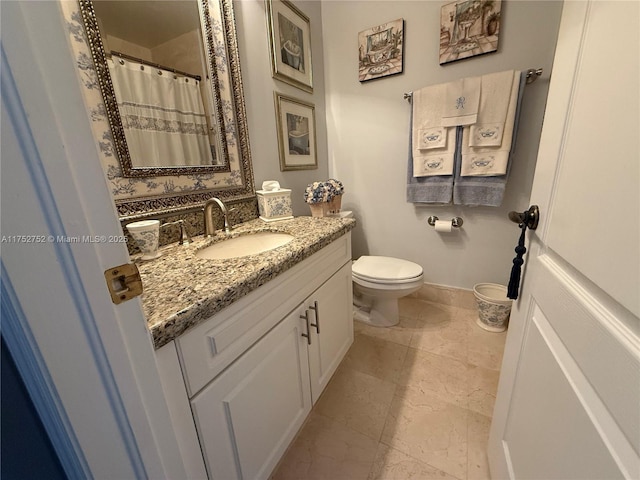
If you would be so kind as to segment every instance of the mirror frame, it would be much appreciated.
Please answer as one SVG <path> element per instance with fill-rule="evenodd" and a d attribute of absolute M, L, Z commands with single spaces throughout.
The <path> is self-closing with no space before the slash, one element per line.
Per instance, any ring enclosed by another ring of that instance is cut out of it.
<path fill-rule="evenodd" d="M 131 162 L 113 89 L 95 13 L 91 0 L 78 0 L 88 45 L 94 65 L 114 145 L 124 178 L 142 178 L 166 175 L 208 176 L 231 171 L 230 158 L 227 144 L 229 135 L 233 132 L 237 144 L 239 168 L 242 178 L 242 186 L 199 189 L 183 193 L 133 197 L 128 199 L 115 199 L 120 220 L 141 218 L 160 214 L 175 213 L 199 207 L 214 194 L 226 201 L 232 201 L 255 198 L 254 181 L 249 144 L 248 129 L 232 0 L 197 0 L 198 4 L 208 60 L 207 69 L 219 100 L 220 87 L 214 54 L 216 47 L 226 49 L 228 76 L 231 84 L 228 88 L 231 98 L 231 110 L 225 119 L 223 101 L 216 103 L 216 114 L 220 132 L 225 135 L 219 143 L 223 146 L 226 159 L 224 166 L 200 166 L 131 168 Z M 216 45 L 213 35 L 209 5 L 215 2 L 219 3 L 225 45 Z M 129 172 L 125 171 L 124 162 L 128 162 Z"/>

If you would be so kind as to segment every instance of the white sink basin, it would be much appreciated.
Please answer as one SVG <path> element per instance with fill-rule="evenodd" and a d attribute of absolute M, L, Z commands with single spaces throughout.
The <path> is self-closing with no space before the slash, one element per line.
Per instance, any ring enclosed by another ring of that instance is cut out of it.
<path fill-rule="evenodd" d="M 202 249 L 196 252 L 196 256 L 203 259 L 226 259 L 246 256 L 260 253 L 271 250 L 289 243 L 294 237 L 286 233 L 270 232 L 258 232 L 260 233 L 246 235 L 232 238 L 225 240 Z"/>

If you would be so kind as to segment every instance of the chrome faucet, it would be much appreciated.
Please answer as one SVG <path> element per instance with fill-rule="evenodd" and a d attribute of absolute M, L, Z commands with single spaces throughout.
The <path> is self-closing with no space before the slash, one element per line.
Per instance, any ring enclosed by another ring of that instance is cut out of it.
<path fill-rule="evenodd" d="M 217 204 L 220 208 L 223 215 L 224 221 L 224 230 L 227 234 L 231 232 L 228 216 L 228 211 L 225 205 L 218 197 L 213 197 L 206 201 L 204 208 L 204 213 L 205 233 L 206 237 L 211 237 L 215 236 L 215 225 L 213 220 L 212 211 L 213 207 Z"/>

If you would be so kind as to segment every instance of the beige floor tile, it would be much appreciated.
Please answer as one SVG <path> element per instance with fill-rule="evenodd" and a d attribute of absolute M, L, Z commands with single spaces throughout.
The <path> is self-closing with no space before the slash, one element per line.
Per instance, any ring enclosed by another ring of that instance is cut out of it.
<path fill-rule="evenodd" d="M 371 471 L 369 475 L 369 480 L 432 480 L 436 479 L 443 480 L 457 480 L 456 478 L 438 469 L 411 457 L 393 448 L 381 443 L 378 447 L 378 451 Z"/>
<path fill-rule="evenodd" d="M 357 333 L 354 338 L 354 342 L 342 363 L 342 366 L 365 373 L 384 380 L 395 382 L 401 370 L 408 348 L 407 346 Z"/>
<path fill-rule="evenodd" d="M 458 478 L 465 479 L 467 467 L 467 420 L 468 410 L 461 408 L 430 395 L 421 395 L 407 390 L 395 396 L 386 422 L 381 442 L 410 456 Z"/>
<path fill-rule="evenodd" d="M 497 390 L 500 372 L 495 370 L 486 369 L 482 367 L 478 367 L 473 365 L 469 365 L 468 374 L 468 408 L 473 411 L 490 417 L 492 416 Z"/>
<path fill-rule="evenodd" d="M 413 348 L 409 348 L 401 373 L 397 380 L 398 385 L 418 394 L 425 394 L 432 395 L 443 401 L 454 404 L 463 408 L 467 408 L 468 402 L 468 365 L 464 362 L 455 359 L 434 354 Z"/>
<path fill-rule="evenodd" d="M 426 302 L 422 299 L 410 296 L 399 298 L 398 303 L 400 316 L 406 318 L 418 318 L 425 306 Z"/>
<path fill-rule="evenodd" d="M 423 310 L 417 322 L 410 346 L 422 350 L 436 354 L 454 358 L 467 362 L 467 347 L 468 327 L 465 321 L 459 318 L 455 307 L 446 306 L 432 303 L 427 305 Z"/>
<path fill-rule="evenodd" d="M 506 337 L 507 332 L 495 333 L 484 330 L 476 324 L 477 313 L 473 311 L 461 310 L 457 314 L 466 321 L 468 328 L 468 337 L 467 360 L 470 364 L 494 370 L 500 370 Z"/>
<path fill-rule="evenodd" d="M 487 455 L 487 447 L 491 422 L 491 418 L 474 412 L 469 412 L 468 421 L 468 471 L 467 476 L 468 480 L 490 480 L 489 469 Z"/>
<path fill-rule="evenodd" d="M 377 449 L 377 441 L 354 431 L 329 418 L 312 412 L 309 419 L 292 445 L 289 449 L 277 470 L 272 476 L 272 480 L 313 480 L 320 479 L 351 480 L 366 479 L 373 464 Z"/>
<path fill-rule="evenodd" d="M 402 315 L 398 325 L 392 327 L 386 328 L 371 326 L 358 321 L 354 321 L 354 330 L 355 334 L 360 334 L 388 341 L 402 345 L 409 346 L 413 334 L 416 328 L 417 318 L 404 317 Z"/>
<path fill-rule="evenodd" d="M 382 432 L 387 414 L 393 398 L 396 386 L 395 384 L 345 367 L 340 367 L 330 382 L 314 408 L 315 412 L 330 418 L 378 441 Z"/>

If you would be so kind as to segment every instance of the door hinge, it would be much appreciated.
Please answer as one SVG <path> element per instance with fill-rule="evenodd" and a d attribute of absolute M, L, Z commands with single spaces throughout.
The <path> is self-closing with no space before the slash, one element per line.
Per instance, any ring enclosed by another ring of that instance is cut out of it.
<path fill-rule="evenodd" d="M 124 264 L 107 270 L 104 273 L 110 295 L 114 304 L 119 304 L 143 293 L 143 288 L 141 278 L 136 264 Z"/>

